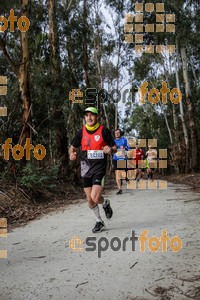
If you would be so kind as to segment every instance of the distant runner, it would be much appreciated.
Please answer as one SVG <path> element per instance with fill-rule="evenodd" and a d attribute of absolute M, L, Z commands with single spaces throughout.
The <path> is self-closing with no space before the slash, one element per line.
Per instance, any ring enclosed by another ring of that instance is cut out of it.
<path fill-rule="evenodd" d="M 123 157 L 118 156 L 119 150 L 126 150 L 128 147 L 127 141 L 126 139 L 121 137 L 121 131 L 120 129 L 116 129 L 115 132 L 115 137 L 116 139 L 114 140 L 118 148 L 118 153 L 113 155 L 113 164 L 115 172 L 116 180 L 117 185 L 119 190 L 118 191 L 116 194 L 122 194 L 121 181 L 121 179 L 118 179 L 119 170 L 121 169 L 117 168 L 117 162 L 120 160 L 125 160 L 125 156 Z"/>
<path fill-rule="evenodd" d="M 146 159 L 147 174 L 149 180 L 150 178 L 153 182 L 153 176 L 155 168 L 152 167 L 151 163 L 157 159 L 157 151 L 156 149 L 152 149 L 151 145 L 148 146 L 149 150 L 146 153 L 147 158 Z"/>
<path fill-rule="evenodd" d="M 142 161 L 144 157 L 144 153 L 142 149 L 140 149 L 138 144 L 136 144 L 136 149 L 134 149 L 131 153 L 133 156 L 133 160 L 136 165 L 136 175 L 135 173 L 136 177 L 135 180 L 138 181 L 140 180 L 142 173 L 143 171 L 144 173 L 144 168 L 139 167 L 139 163 L 141 163 L 141 161 Z"/>
<path fill-rule="evenodd" d="M 108 220 L 112 217 L 113 213 L 109 200 L 102 197 L 102 192 L 104 184 L 104 179 L 106 171 L 107 161 L 107 154 L 113 154 L 117 151 L 117 147 L 109 129 L 99 124 L 97 121 L 99 117 L 97 109 L 93 107 L 90 107 L 85 110 L 84 114 L 85 116 L 86 126 L 79 130 L 73 139 L 71 145 L 69 149 L 70 160 L 76 160 L 76 149 L 81 146 L 82 147 L 81 168 L 82 183 L 88 202 L 90 208 L 95 216 L 96 222 L 95 226 L 92 230 L 93 233 L 101 232 L 105 228 L 105 224 L 102 219 L 99 212 L 99 208 L 98 204 L 102 204 L 104 210 Z"/>

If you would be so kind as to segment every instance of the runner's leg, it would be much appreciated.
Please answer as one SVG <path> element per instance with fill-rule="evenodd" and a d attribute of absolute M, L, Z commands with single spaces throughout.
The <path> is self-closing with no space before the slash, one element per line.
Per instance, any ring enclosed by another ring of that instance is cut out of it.
<path fill-rule="evenodd" d="M 138 175 L 137 179 L 140 180 L 142 172 L 142 170 L 140 168 L 138 171 Z"/>
<path fill-rule="evenodd" d="M 119 179 L 119 175 L 121 171 L 119 170 L 115 170 L 116 182 L 119 190 L 118 190 L 116 194 L 118 194 L 116 195 L 122 194 L 122 188 L 121 187 L 122 183 L 122 179 Z"/>
<path fill-rule="evenodd" d="M 153 180 L 153 176 L 154 172 L 152 168 L 150 171 L 152 172 L 150 174 L 151 180 Z"/>
<path fill-rule="evenodd" d="M 90 208 L 92 208 L 96 206 L 96 204 L 92 199 L 91 195 L 92 187 L 86 187 L 88 188 L 84 188 L 84 191 L 86 195 L 88 202 Z"/>
<path fill-rule="evenodd" d="M 97 221 L 92 231 L 93 233 L 97 233 L 103 231 L 101 230 L 106 228 L 105 224 L 101 218 L 99 212 L 99 208 L 98 204 L 103 204 L 107 206 L 103 209 L 106 210 L 108 206 L 110 207 L 110 205 L 107 205 L 105 202 L 106 202 L 102 196 L 102 194 L 103 186 L 99 185 L 93 185 L 92 188 L 91 195 L 92 201 L 96 204 L 97 210 L 98 218 L 96 218 Z"/>
<path fill-rule="evenodd" d="M 139 172 L 138 165 L 139 164 L 136 164 L 135 175 L 135 180 L 138 181 Z"/>
<path fill-rule="evenodd" d="M 101 185 L 93 185 L 92 188 L 91 196 L 93 201 L 98 204 L 102 204 L 102 206 L 105 212 L 106 218 L 109 219 L 112 217 L 113 213 L 112 209 L 110 205 L 110 200 L 103 197 L 102 196 L 102 192 L 104 185 L 104 176 L 101 181 Z"/>
<path fill-rule="evenodd" d="M 92 200 L 96 205 L 98 204 L 102 204 L 104 200 L 103 196 L 102 198 L 102 193 L 103 187 L 100 185 L 93 185 L 91 191 L 91 196 Z"/>
<path fill-rule="evenodd" d="M 92 211 L 97 222 L 102 222 L 101 216 L 100 216 L 98 204 L 97 204 L 93 201 L 91 196 L 92 188 L 93 187 L 86 187 L 88 188 L 84 188 L 84 190 L 86 194 L 89 206 Z"/>
<path fill-rule="evenodd" d="M 122 181 L 123 180 L 119 179 L 119 175 L 120 171 L 118 170 L 117 169 L 117 160 L 113 160 L 113 166 L 115 171 L 115 175 L 116 181 L 119 191 L 118 190 L 117 194 L 121 194 L 122 193 L 121 184 L 122 186 Z"/>
<path fill-rule="evenodd" d="M 118 179 L 119 174 L 119 170 L 115 170 L 116 182 L 119 190 L 121 190 L 121 179 Z"/>

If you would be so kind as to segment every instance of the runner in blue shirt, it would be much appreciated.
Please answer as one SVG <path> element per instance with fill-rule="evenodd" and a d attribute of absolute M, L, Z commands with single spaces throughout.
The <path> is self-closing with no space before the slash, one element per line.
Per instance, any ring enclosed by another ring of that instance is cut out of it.
<path fill-rule="evenodd" d="M 116 139 L 114 140 L 118 148 L 118 150 L 122 149 L 126 149 L 128 148 L 128 144 L 126 139 L 121 137 L 121 131 L 120 129 L 116 129 L 115 132 L 115 137 Z M 121 169 L 117 168 L 117 161 L 120 160 L 125 160 L 125 157 L 117 157 L 116 153 L 115 155 L 114 153 L 113 160 L 113 164 L 115 172 L 116 178 L 116 182 L 119 190 L 118 191 L 116 194 L 122 194 L 121 183 L 121 179 L 117 179 L 118 170 L 120 170 Z"/>

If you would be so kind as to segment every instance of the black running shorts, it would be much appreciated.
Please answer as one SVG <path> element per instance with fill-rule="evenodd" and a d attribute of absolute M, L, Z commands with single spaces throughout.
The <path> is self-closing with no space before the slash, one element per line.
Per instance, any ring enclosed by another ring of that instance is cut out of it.
<path fill-rule="evenodd" d="M 104 187 L 104 180 L 105 174 L 94 174 L 93 176 L 89 178 L 83 177 L 82 176 L 82 180 L 83 188 L 92 187 L 94 185 L 99 185 L 103 187 Z"/>

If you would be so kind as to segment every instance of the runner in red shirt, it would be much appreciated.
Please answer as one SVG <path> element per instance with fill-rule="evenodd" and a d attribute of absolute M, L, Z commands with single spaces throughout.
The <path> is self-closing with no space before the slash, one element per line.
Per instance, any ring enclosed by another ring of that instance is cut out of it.
<path fill-rule="evenodd" d="M 102 204 L 107 219 L 111 218 L 113 213 L 112 209 L 110 205 L 110 200 L 102 197 L 102 192 L 104 184 L 104 179 L 106 171 L 107 159 L 107 154 L 112 154 L 117 152 L 117 145 L 116 145 L 109 129 L 99 124 L 98 121 L 99 115 L 97 109 L 93 107 L 89 107 L 84 112 L 86 124 L 82 129 L 80 129 L 71 142 L 71 146 L 69 150 L 70 160 L 75 160 L 77 155 L 76 151 L 78 147 L 82 147 L 81 164 L 81 170 L 82 182 L 85 193 L 86 194 L 89 206 L 95 217 L 96 221 L 95 226 L 92 231 L 94 233 L 100 232 L 105 228 L 105 224 L 102 219 L 100 215 L 99 208 L 98 204 Z"/>
<path fill-rule="evenodd" d="M 135 148 L 131 153 L 133 156 L 133 161 L 136 165 L 136 169 L 135 167 L 136 173 L 136 178 L 135 178 L 138 182 L 141 177 L 141 173 L 142 175 L 143 168 L 138 168 L 139 163 L 141 163 L 144 157 L 144 153 L 142 149 L 140 149 L 138 143 L 136 146 L 136 150 Z"/>

